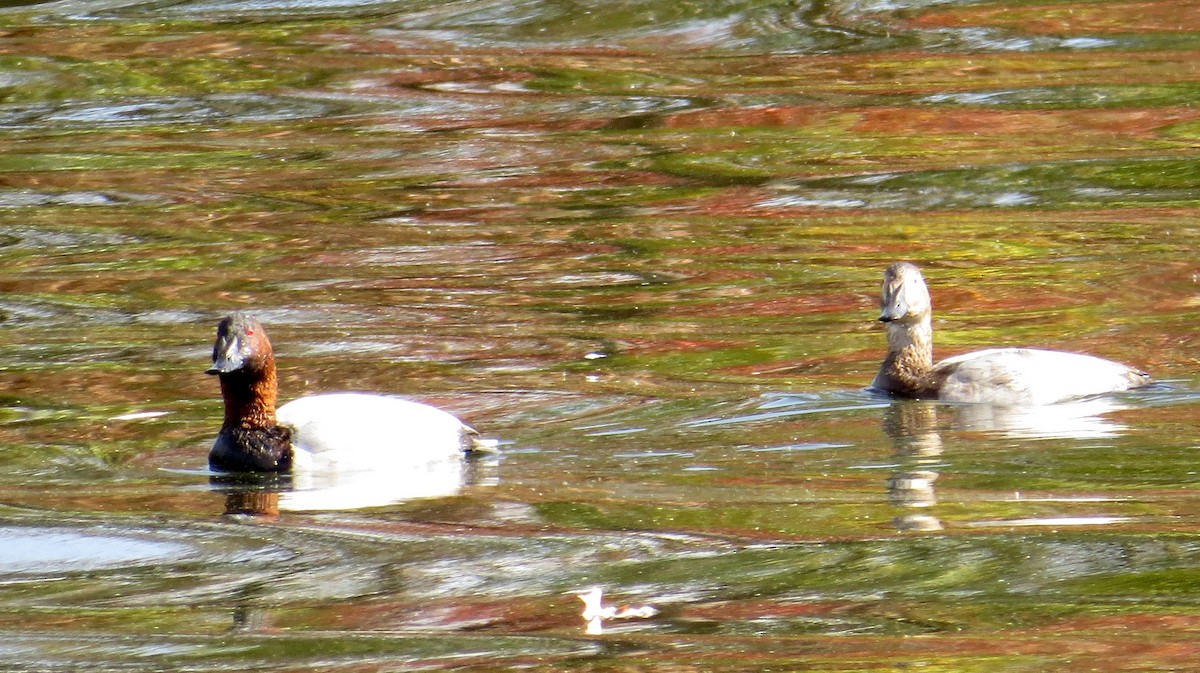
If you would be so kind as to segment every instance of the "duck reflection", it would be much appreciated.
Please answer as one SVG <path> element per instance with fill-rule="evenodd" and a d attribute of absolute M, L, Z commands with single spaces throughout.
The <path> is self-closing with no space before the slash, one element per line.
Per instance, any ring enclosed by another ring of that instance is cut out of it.
<path fill-rule="evenodd" d="M 883 429 L 892 441 L 898 469 L 887 481 L 888 501 L 903 512 L 893 519 L 896 529 L 910 531 L 937 531 L 943 528 L 941 521 L 929 510 L 938 504 L 935 487 L 943 454 L 942 427 L 957 431 L 985 432 L 1018 439 L 1090 439 L 1115 437 L 1125 433 L 1126 426 L 1104 415 L 1127 408 L 1120 400 L 1112 398 L 1094 398 L 1049 405 L 1016 407 L 980 404 L 950 404 L 912 400 L 895 400 L 887 409 L 883 418 Z"/>
<path fill-rule="evenodd" d="M 997 433 L 1009 437 L 1025 439 L 1096 439 L 1117 437 L 1127 432 L 1127 426 L 1108 417 L 1107 414 L 1130 408 L 1118 399 L 1110 397 L 1098 397 L 1048 405 L 1008 407 L 970 404 L 947 406 L 952 414 L 952 425 L 954 429 Z"/>
<path fill-rule="evenodd" d="M 293 474 L 240 472 L 213 474 L 210 478 L 211 487 L 225 496 L 225 514 L 275 518 L 282 512 L 349 510 L 390 505 L 412 500 L 455 496 L 472 486 L 483 486 L 495 483 L 496 456 L 467 456 L 450 460 L 439 460 L 415 464 L 404 470 L 390 471 L 313 471 Z"/>
<path fill-rule="evenodd" d="M 943 451 L 942 440 L 937 427 L 938 409 L 935 404 L 917 401 L 897 401 L 888 408 L 884 415 L 883 428 L 892 441 L 900 468 L 887 481 L 888 500 L 894 506 L 902 508 L 902 512 L 893 521 L 898 530 L 936 531 L 942 529 L 941 521 L 924 509 L 934 506 L 937 502 L 934 484 L 940 474 L 932 468 L 938 464 Z"/>

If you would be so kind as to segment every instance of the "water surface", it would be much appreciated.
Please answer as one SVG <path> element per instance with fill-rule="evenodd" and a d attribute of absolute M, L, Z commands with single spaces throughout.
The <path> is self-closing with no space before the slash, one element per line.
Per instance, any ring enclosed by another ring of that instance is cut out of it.
<path fill-rule="evenodd" d="M 573 3 L 71 0 L 6 3 L 0 14 L 0 502 L 0 653 L 11 670 L 540 670 L 757 671 L 771 669 L 1167 670 L 1191 665 L 1200 617 L 1196 443 L 1200 113 L 1199 18 L 1189 2 L 869 2 Z M 215 382 L 203 375 L 217 319 L 232 309 L 254 311 L 276 342 L 284 399 L 320 390 L 399 392 L 452 410 L 501 443 L 502 456 L 369 502 L 285 483 L 221 483 L 204 470 L 221 412 Z M 934 293 L 939 354 L 995 345 L 1051 346 L 1120 359 L 1153 372 L 1160 384 L 1121 396 L 1020 413 L 882 399 L 865 391 L 885 348 L 875 304 L 881 269 L 897 258 L 920 263 Z M 615 605 L 655 607 L 652 618 L 606 621 L 602 635 L 587 635 L 577 594 L 595 586 Z"/>

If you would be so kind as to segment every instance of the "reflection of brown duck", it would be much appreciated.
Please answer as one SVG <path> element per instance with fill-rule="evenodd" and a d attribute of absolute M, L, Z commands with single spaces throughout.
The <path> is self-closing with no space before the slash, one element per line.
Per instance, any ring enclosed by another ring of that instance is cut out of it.
<path fill-rule="evenodd" d="M 243 472 L 241 473 L 216 473 L 209 477 L 210 485 L 215 491 L 224 495 L 224 515 L 229 516 L 250 516 L 273 520 L 279 517 L 281 493 L 292 490 L 292 476 L 284 474 Z"/>
<path fill-rule="evenodd" d="M 932 339 L 932 302 L 920 270 L 909 262 L 896 262 L 885 270 L 879 320 L 887 324 L 888 353 L 873 383 L 875 388 L 903 397 L 1001 405 L 1029 405 L 1048 404 L 1074 398 L 1120 391 L 1147 385 L 1152 381 L 1146 373 L 1122 364 L 1087 355 L 1057 351 L 1016 348 L 989 349 L 949 358 L 934 365 Z"/>
<path fill-rule="evenodd" d="M 274 519 L 279 516 L 280 492 L 275 492 L 230 490 L 226 492 L 225 508 L 224 515 L 243 515 Z"/>

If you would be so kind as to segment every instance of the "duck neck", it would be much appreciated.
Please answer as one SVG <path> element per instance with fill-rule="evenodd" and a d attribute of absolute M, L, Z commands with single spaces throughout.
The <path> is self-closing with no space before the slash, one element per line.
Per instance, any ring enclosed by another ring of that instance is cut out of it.
<path fill-rule="evenodd" d="M 896 321 L 887 324 L 888 352 L 874 385 L 890 392 L 912 397 L 926 397 L 932 385 L 933 357 L 931 316 L 927 315 L 918 321 L 910 323 Z"/>
<path fill-rule="evenodd" d="M 291 443 L 291 429 L 278 425 L 276 416 L 277 380 L 273 357 L 269 355 L 258 367 L 220 375 L 220 382 L 225 405 L 225 419 L 221 430 L 209 455 L 209 466 L 224 471 L 286 472 L 292 468 L 294 453 Z"/>
<path fill-rule="evenodd" d="M 225 412 L 223 428 L 272 428 L 276 426 L 277 376 L 273 356 L 269 355 L 261 365 L 253 369 L 242 370 L 220 375 L 220 384 L 225 406 Z"/>

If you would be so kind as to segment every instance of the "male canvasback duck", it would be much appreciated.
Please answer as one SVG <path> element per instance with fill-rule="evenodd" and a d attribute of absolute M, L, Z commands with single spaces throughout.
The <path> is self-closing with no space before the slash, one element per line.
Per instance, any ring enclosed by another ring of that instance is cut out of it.
<path fill-rule="evenodd" d="M 208 457 L 211 468 L 223 471 L 277 472 L 323 470 L 384 470 L 441 460 L 460 459 L 466 451 L 488 448 L 490 444 L 456 417 L 435 407 L 391 396 L 362 393 L 317 394 L 297 399 L 276 409 L 277 375 L 272 346 L 260 322 L 246 314 L 234 313 L 220 320 L 213 352 L 213 364 L 206 373 L 219 376 L 225 411 L 223 425 Z"/>
<path fill-rule="evenodd" d="M 882 288 L 880 321 L 887 325 L 888 353 L 872 386 L 902 397 L 1000 405 L 1042 405 L 1080 397 L 1127 390 L 1151 384 L 1150 375 L 1126 365 L 1088 355 L 1058 351 L 1017 348 L 989 349 L 948 358 L 934 366 L 932 340 L 932 301 L 920 270 L 909 262 L 895 262 L 885 270 Z"/>

